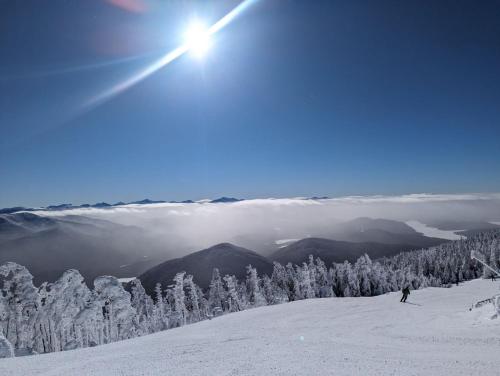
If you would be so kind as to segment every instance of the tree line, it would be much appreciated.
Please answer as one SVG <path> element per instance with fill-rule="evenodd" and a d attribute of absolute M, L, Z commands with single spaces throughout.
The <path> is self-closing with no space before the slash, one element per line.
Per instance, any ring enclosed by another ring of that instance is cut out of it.
<path fill-rule="evenodd" d="M 208 289 L 204 291 L 196 284 L 193 276 L 180 271 L 169 286 L 156 285 L 154 296 L 149 296 L 137 278 L 125 287 L 113 276 L 103 276 L 95 279 L 93 289 L 89 289 L 78 270 L 67 270 L 55 283 L 44 283 L 37 288 L 33 283 L 33 275 L 23 266 L 10 262 L 0 265 L 0 354 L 8 352 L 9 345 L 18 354 L 46 353 L 99 345 L 144 335 L 212 318 L 219 315 L 251 308 L 313 298 L 374 296 L 408 287 L 415 289 L 431 286 L 439 287 L 484 276 L 489 278 L 489 271 L 470 257 L 471 250 L 480 251 L 492 267 L 500 268 L 500 231 L 495 230 L 478 234 L 469 238 L 451 242 L 427 249 L 401 253 L 396 256 L 373 260 L 365 254 L 355 262 L 334 263 L 328 266 L 320 259 L 311 257 L 301 265 L 274 263 L 273 274 L 260 276 L 255 268 L 249 264 L 245 281 L 230 275 L 223 276 L 215 269 Z"/>

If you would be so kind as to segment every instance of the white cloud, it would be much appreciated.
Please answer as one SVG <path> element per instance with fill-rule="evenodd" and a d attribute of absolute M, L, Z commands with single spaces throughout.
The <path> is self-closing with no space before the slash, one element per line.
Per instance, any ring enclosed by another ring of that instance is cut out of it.
<path fill-rule="evenodd" d="M 271 247 L 278 239 L 297 239 L 320 234 L 330 229 L 338 222 L 364 216 L 376 218 L 385 218 L 403 221 L 415 220 L 424 223 L 446 220 L 463 221 L 500 221 L 500 193 L 482 194 L 434 194 L 422 193 L 397 196 L 353 196 L 319 200 L 308 200 L 303 198 L 255 199 L 231 203 L 210 203 L 205 201 L 196 203 L 163 203 L 143 205 L 127 205 L 108 208 L 81 208 L 62 211 L 40 211 L 36 213 L 49 216 L 80 215 L 109 220 L 117 223 L 142 227 L 150 233 L 152 241 L 159 241 L 163 247 L 189 251 L 194 251 L 221 242 L 230 242 L 255 249 L 264 249 Z"/>

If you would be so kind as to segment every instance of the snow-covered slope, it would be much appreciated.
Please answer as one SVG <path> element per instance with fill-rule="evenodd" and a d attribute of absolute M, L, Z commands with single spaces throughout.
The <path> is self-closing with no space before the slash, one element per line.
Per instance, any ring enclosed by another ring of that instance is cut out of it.
<path fill-rule="evenodd" d="M 500 283 L 487 280 L 475 280 L 450 289 L 430 288 L 412 292 L 406 305 L 399 302 L 399 293 L 367 298 L 337 298 L 305 300 L 276 306 L 269 306 L 227 315 L 195 324 L 143 337 L 93 348 L 41 355 L 0 360 L 0 375 L 259 375 L 470 375 L 475 374 L 498 375 L 500 371 L 500 319 L 490 320 L 494 310 L 491 304 L 469 311 L 471 304 L 499 292 Z"/>

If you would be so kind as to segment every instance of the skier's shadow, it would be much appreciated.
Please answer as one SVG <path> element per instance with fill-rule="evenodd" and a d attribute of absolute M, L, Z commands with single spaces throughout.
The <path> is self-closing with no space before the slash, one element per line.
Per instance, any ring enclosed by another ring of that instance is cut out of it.
<path fill-rule="evenodd" d="M 415 303 L 409 302 L 404 302 L 405 304 L 409 304 L 417 306 L 421 306 L 423 305 Z"/>

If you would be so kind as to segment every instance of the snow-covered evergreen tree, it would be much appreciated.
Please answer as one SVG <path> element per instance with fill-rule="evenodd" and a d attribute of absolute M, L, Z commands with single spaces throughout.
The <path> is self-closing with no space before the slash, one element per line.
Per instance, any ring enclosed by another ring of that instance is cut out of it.
<path fill-rule="evenodd" d="M 40 302 L 38 292 L 33 283 L 33 277 L 25 267 L 12 262 L 8 262 L 0 266 L 1 292 L 3 298 L 1 302 L 3 307 L 1 308 L 3 319 L 1 323 L 1 327 L 6 338 L 16 349 L 33 349 L 35 328 Z"/>
<path fill-rule="evenodd" d="M 93 298 L 92 293 L 84 283 L 84 279 L 78 271 L 74 270 L 67 270 L 55 283 L 42 285 L 39 291 L 41 303 L 41 308 L 37 320 L 36 328 L 37 332 L 35 349 L 39 352 L 43 352 L 60 351 L 73 348 L 84 347 L 82 328 L 76 324 L 76 320 L 79 315 L 91 302 Z"/>
<path fill-rule="evenodd" d="M 173 305 L 172 314 L 172 321 L 174 326 L 182 326 L 186 324 L 188 314 L 185 302 L 184 281 L 185 272 L 177 273 L 174 279 L 175 284 L 172 290 Z"/>
<path fill-rule="evenodd" d="M 255 307 L 266 305 L 266 301 L 261 291 L 260 284 L 260 278 L 258 277 L 257 270 L 250 265 L 247 268 L 247 278 L 246 280 L 248 295 L 249 304 Z"/>
<path fill-rule="evenodd" d="M 164 301 L 162 288 L 160 283 L 157 283 L 155 287 L 155 303 L 154 301 L 152 324 L 154 331 L 159 331 L 164 330 L 169 328 L 169 324 L 166 305 Z"/>
<path fill-rule="evenodd" d="M 194 282 L 192 274 L 185 277 L 184 283 L 187 290 L 185 301 L 186 301 L 186 309 L 188 313 L 188 317 L 187 319 L 189 323 L 199 322 L 202 318 L 200 307 L 200 298 L 198 294 L 198 288 Z"/>
<path fill-rule="evenodd" d="M 315 281 L 311 278 L 314 273 L 311 273 L 310 267 L 305 263 L 303 263 L 302 267 L 297 267 L 297 274 L 299 278 L 300 294 L 300 299 L 310 299 L 316 296 L 314 287 Z M 314 268 L 314 265 L 311 267 Z"/>
<path fill-rule="evenodd" d="M 115 341 L 134 337 L 138 335 L 135 323 L 136 312 L 131 304 L 131 297 L 129 293 L 125 291 L 122 285 L 117 278 L 109 276 L 103 276 L 95 279 L 94 284 L 96 295 L 96 301 L 102 309 L 103 323 L 102 334 L 105 343 L 113 342 Z"/>
<path fill-rule="evenodd" d="M 226 304 L 226 293 L 224 289 L 224 285 L 218 269 L 214 268 L 212 273 L 212 277 L 209 288 L 208 299 L 208 303 L 212 314 L 216 314 L 216 312 L 221 312 L 227 309 Z"/>
<path fill-rule="evenodd" d="M 361 296 L 372 296 L 371 278 L 372 262 L 368 255 L 366 254 L 360 257 L 356 262 L 354 266 L 355 272 L 357 273 L 357 277 L 359 281 L 359 290 Z"/>
<path fill-rule="evenodd" d="M 130 282 L 131 288 L 131 306 L 135 309 L 136 313 L 136 325 L 139 331 L 140 335 L 152 333 L 154 331 L 154 327 L 155 323 L 153 319 L 153 314 L 154 306 L 153 301 L 150 296 L 146 294 L 146 292 L 139 279 L 136 278 Z"/>
<path fill-rule="evenodd" d="M 227 290 L 227 303 L 229 312 L 235 312 L 239 311 L 243 309 L 237 289 L 237 281 L 236 277 L 227 275 L 224 278 Z"/>
<path fill-rule="evenodd" d="M 1 328 L 0 329 L 0 358 L 7 358 L 14 357 L 14 349 L 12 345 L 5 337 Z"/>

